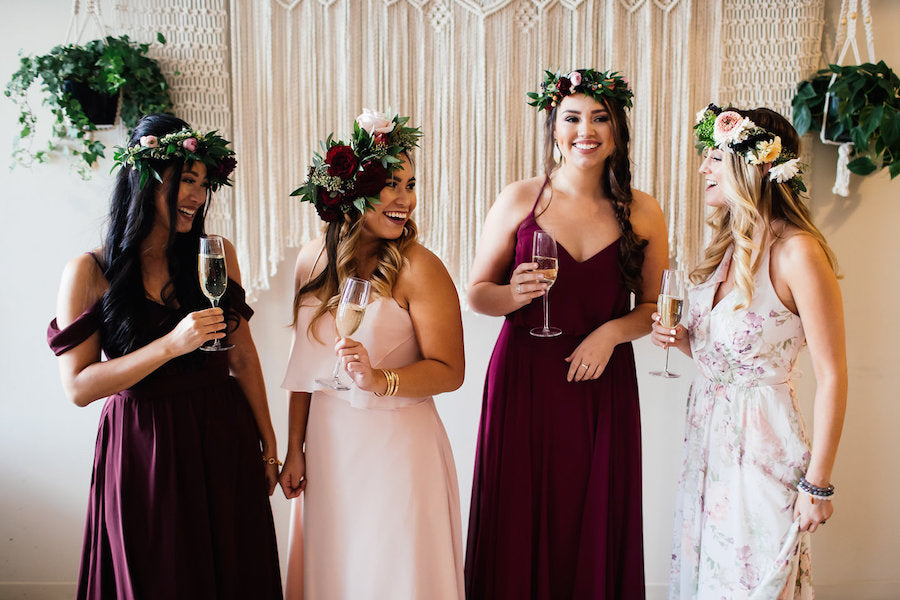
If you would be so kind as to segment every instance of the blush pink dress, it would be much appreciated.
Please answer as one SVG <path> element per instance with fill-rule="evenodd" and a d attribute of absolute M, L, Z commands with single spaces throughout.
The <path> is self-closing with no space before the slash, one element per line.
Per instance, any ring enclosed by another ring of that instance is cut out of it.
<path fill-rule="evenodd" d="M 464 597 L 460 507 L 457 476 L 449 440 L 431 397 L 379 397 L 356 388 L 343 370 L 340 375 L 351 391 L 336 391 L 316 383 L 314 379 L 329 376 L 335 363 L 333 317 L 326 313 L 316 324 L 320 344 L 307 330 L 316 307 L 310 303 L 299 310 L 291 355 L 282 388 L 312 393 L 306 432 L 306 472 L 308 483 L 303 496 L 293 501 L 285 596 L 291 600 L 442 599 L 460 600 Z M 392 298 L 378 298 L 369 304 L 363 321 L 353 338 L 367 347 L 373 368 L 400 368 L 422 359 L 410 315 Z"/>

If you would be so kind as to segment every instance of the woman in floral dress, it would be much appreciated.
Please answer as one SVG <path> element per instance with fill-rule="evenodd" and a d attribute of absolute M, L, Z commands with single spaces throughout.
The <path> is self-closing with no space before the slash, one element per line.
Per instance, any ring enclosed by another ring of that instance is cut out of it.
<path fill-rule="evenodd" d="M 669 329 L 661 327 L 655 314 L 652 341 L 661 347 L 674 346 L 695 359 L 698 372 L 688 399 L 683 464 L 677 499 L 670 581 L 670 599 L 813 598 L 810 570 L 810 535 L 833 514 L 831 475 L 845 412 L 847 385 L 843 313 L 834 257 L 799 194 L 805 191 L 797 159 L 800 138 L 786 120 L 770 109 L 723 110 L 712 104 L 698 115 L 697 138 L 708 148 L 699 172 L 705 175 L 705 203 L 715 209 L 709 221 L 716 231 L 701 263 L 691 274 L 690 307 L 687 325 Z M 814 439 L 810 446 L 791 380 L 795 360 L 804 343 L 809 345 L 816 379 Z"/>

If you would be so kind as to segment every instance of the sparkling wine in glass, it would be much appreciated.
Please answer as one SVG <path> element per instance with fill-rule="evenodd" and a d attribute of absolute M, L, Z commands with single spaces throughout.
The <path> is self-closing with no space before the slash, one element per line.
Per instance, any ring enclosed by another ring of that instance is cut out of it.
<path fill-rule="evenodd" d="M 535 231 L 533 237 L 533 250 L 532 259 L 538 266 L 535 272 L 539 274 L 541 282 L 549 286 L 543 296 L 543 312 L 544 318 L 543 327 L 537 327 L 530 330 L 531 335 L 537 337 L 555 337 L 562 333 L 561 329 L 549 326 L 548 297 L 549 292 L 557 277 L 558 269 L 558 259 L 556 242 L 549 234 L 543 231 Z"/>
<path fill-rule="evenodd" d="M 663 272 L 658 300 L 657 312 L 660 316 L 659 322 L 662 327 L 669 329 L 676 327 L 681 319 L 683 309 L 685 290 L 683 272 L 675 270 L 665 270 Z M 651 375 L 669 378 L 678 378 L 679 374 L 669 371 L 668 367 L 669 349 L 667 346 L 665 368 L 661 371 L 651 371 Z"/>
<path fill-rule="evenodd" d="M 336 329 L 341 338 L 349 337 L 354 334 L 362 322 L 368 302 L 370 287 L 369 281 L 354 277 L 350 277 L 344 282 L 335 320 Z M 330 378 L 316 378 L 317 383 L 342 391 L 350 389 L 340 381 L 338 376 L 342 360 L 338 357 Z"/>
<path fill-rule="evenodd" d="M 200 239 L 200 243 L 198 259 L 198 271 L 201 290 L 210 301 L 213 307 L 217 306 L 227 287 L 227 276 L 223 238 L 219 236 L 211 235 Z M 208 351 L 223 351 L 234 347 L 229 344 L 223 344 L 218 338 L 210 345 L 201 345 L 199 350 Z"/>

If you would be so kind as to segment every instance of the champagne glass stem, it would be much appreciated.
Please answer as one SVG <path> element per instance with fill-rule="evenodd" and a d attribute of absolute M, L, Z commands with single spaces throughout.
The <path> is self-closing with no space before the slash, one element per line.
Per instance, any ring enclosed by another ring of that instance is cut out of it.
<path fill-rule="evenodd" d="M 340 357 L 338 357 L 335 364 L 332 375 L 332 380 L 337 381 L 338 381 L 338 376 L 340 369 L 341 365 L 341 361 Z"/>
<path fill-rule="evenodd" d="M 544 331 L 549 331 L 549 324 L 548 301 L 548 294 L 549 290 L 547 290 L 543 297 L 543 304 L 544 326 Z"/>
<path fill-rule="evenodd" d="M 669 373 L 668 365 L 669 357 L 669 347 L 666 348 L 665 357 L 665 364 L 664 371 L 665 373 Z"/>
<path fill-rule="evenodd" d="M 212 347 L 217 350 L 221 349 L 221 344 L 220 339 L 216 338 L 213 343 Z M 211 302 L 213 309 L 218 307 L 219 298 L 211 298 Z"/>

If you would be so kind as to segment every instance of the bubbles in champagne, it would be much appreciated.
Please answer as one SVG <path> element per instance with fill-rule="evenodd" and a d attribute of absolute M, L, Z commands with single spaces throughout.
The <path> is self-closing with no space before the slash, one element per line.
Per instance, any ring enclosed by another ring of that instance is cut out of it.
<path fill-rule="evenodd" d="M 224 254 L 206 254 L 200 253 L 198 266 L 201 289 L 205 296 L 212 302 L 217 302 L 220 297 L 224 294 L 227 284 L 227 278 L 225 258 Z"/>
<path fill-rule="evenodd" d="M 363 319 L 366 307 L 358 304 L 348 303 L 340 303 L 335 321 L 338 334 L 342 337 L 348 337 L 355 333 Z"/>
<path fill-rule="evenodd" d="M 668 328 L 674 328 L 680 322 L 683 308 L 683 298 L 660 294 L 658 298 L 658 304 L 657 311 L 660 316 L 660 326 Z"/>

